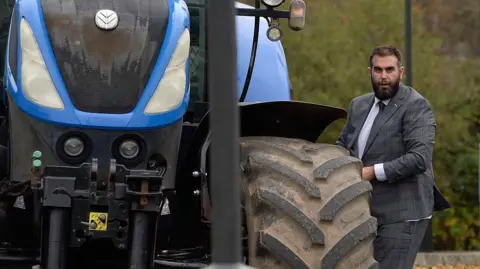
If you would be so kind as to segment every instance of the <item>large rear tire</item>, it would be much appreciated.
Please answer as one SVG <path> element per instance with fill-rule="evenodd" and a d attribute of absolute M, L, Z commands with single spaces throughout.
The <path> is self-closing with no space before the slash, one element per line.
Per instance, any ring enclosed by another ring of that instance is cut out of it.
<path fill-rule="evenodd" d="M 375 218 L 371 216 L 369 206 L 372 187 L 370 183 L 361 180 L 362 163 L 359 159 L 349 156 L 349 152 L 335 145 L 311 143 L 303 140 L 269 137 L 244 137 L 241 141 L 242 189 L 249 239 L 249 264 L 255 268 L 270 269 L 290 268 L 299 269 L 371 269 L 378 268 L 378 264 L 373 257 L 373 240 L 376 235 L 377 223 Z"/>

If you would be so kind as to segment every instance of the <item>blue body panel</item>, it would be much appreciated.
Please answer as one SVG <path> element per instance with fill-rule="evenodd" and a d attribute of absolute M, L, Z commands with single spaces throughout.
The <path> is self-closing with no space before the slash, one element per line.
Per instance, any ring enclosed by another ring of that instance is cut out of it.
<path fill-rule="evenodd" d="M 151 77 L 136 107 L 132 112 L 125 114 L 112 114 L 88 113 L 77 110 L 73 105 L 69 97 L 56 63 L 42 15 L 41 6 L 39 0 L 19 0 L 17 4 L 18 18 L 25 17 L 31 26 L 49 72 L 65 107 L 62 111 L 46 108 L 33 103 L 25 97 L 21 89 L 21 72 L 18 72 L 18 77 L 15 81 L 7 64 L 6 71 L 6 82 L 7 90 L 17 104 L 24 112 L 33 117 L 46 122 L 62 125 L 77 127 L 112 129 L 142 129 L 159 128 L 170 124 L 181 118 L 186 111 L 189 99 L 189 91 L 185 95 L 183 101 L 179 107 L 166 113 L 157 115 L 144 115 L 144 109 L 154 92 L 168 64 L 180 36 L 185 28 L 189 28 L 189 14 L 186 4 L 181 0 L 168 0 L 170 14 L 164 43 Z M 21 66 L 21 58 L 19 55 L 18 60 L 19 71 Z M 20 56 L 20 43 L 18 50 Z M 186 69 L 188 73 L 188 63 Z M 18 85 L 14 82 L 18 80 Z"/>
<path fill-rule="evenodd" d="M 290 91 L 290 84 L 285 54 L 281 42 L 273 42 L 268 39 L 266 35 L 268 24 L 264 18 L 260 18 L 260 22 L 258 46 L 255 63 L 248 91 L 245 102 L 280 101 L 291 100 Z M 243 89 L 250 61 L 254 31 L 254 17 L 236 16 L 237 49 L 238 53 L 237 68 L 238 75 L 237 76 L 238 98 L 239 98 Z M 236 6 L 242 8 L 251 8 L 253 7 L 236 2 Z"/>
<path fill-rule="evenodd" d="M 5 85 L 7 90 L 20 109 L 32 117 L 45 122 L 66 126 L 99 129 L 111 129 L 124 130 L 161 128 L 179 120 L 185 114 L 189 101 L 189 92 L 187 91 L 181 104 L 178 108 L 163 114 L 153 115 L 144 115 L 144 109 L 154 92 L 156 87 L 161 79 L 180 36 L 185 28 L 189 28 L 189 15 L 187 7 L 183 0 L 168 0 L 170 15 L 164 43 L 157 62 L 150 79 L 136 107 L 132 112 L 125 114 L 112 114 L 90 113 L 79 111 L 72 104 L 56 63 L 43 18 L 40 0 L 17 0 L 17 6 L 18 18 L 25 17 L 31 26 L 43 57 L 54 84 L 65 106 L 63 110 L 50 109 L 37 105 L 26 98 L 21 89 L 21 72 L 18 72 L 18 77 L 14 80 L 8 62 L 8 56 L 5 71 Z M 262 18 L 261 24 L 256 62 L 247 97 L 246 102 L 281 100 L 290 100 L 290 87 L 284 51 L 280 42 L 271 42 L 266 38 L 267 22 Z M 241 94 L 248 68 L 250 57 L 254 26 L 254 19 L 250 17 L 243 17 L 237 16 L 238 64 L 238 97 Z M 18 41 L 18 68 L 21 70 L 20 41 Z M 236 6 L 249 7 L 242 4 Z M 188 81 L 185 86 L 188 90 Z M 188 62 L 186 70 L 188 73 Z"/>

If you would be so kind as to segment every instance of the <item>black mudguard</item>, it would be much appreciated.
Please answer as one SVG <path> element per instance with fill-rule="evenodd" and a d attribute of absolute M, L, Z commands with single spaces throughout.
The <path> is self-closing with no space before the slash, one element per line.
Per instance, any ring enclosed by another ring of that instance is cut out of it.
<path fill-rule="evenodd" d="M 240 137 L 251 136 L 272 136 L 303 139 L 311 142 L 315 142 L 323 131 L 332 123 L 339 119 L 346 119 L 347 115 L 346 110 L 334 107 L 310 103 L 294 101 L 275 101 L 271 102 L 245 103 L 240 105 L 240 120 L 241 124 Z"/>
<path fill-rule="evenodd" d="M 298 101 L 274 101 L 268 102 L 243 103 L 239 104 L 240 125 L 240 136 L 272 136 L 303 139 L 311 142 L 315 142 L 321 134 L 330 124 L 339 119 L 346 119 L 347 115 L 347 111 L 343 109 L 335 107 Z M 199 142 L 203 144 L 203 142 L 209 131 L 209 111 L 204 116 L 199 125 L 193 138 L 194 144 Z"/>

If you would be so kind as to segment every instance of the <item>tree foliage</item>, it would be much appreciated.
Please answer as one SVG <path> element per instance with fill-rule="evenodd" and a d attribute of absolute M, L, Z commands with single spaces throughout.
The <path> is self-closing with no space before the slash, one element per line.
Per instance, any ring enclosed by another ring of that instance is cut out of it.
<path fill-rule="evenodd" d="M 434 169 L 437 185 L 455 208 L 434 214 L 434 241 L 436 249 L 455 250 L 480 248 L 480 226 L 478 188 L 478 132 L 480 124 L 480 115 L 477 108 L 480 104 L 479 84 L 480 78 L 478 54 L 480 16 L 480 5 L 478 0 L 451 1 L 447 0 L 414 1 L 412 20 L 413 26 L 412 51 L 413 87 L 428 99 L 434 110 L 437 123 L 436 144 L 434 150 Z M 285 37 L 283 43 L 286 52 L 291 80 L 297 100 L 313 102 L 346 108 L 353 97 L 372 91 L 367 69 L 369 55 L 373 47 L 384 44 L 393 45 L 404 51 L 404 0 L 316 0 L 307 2 L 307 26 L 302 32 L 291 32 L 284 21 Z M 320 137 L 320 141 L 334 143 L 344 123 L 339 121 L 334 124 Z M 452 18 L 451 22 L 443 18 Z"/>

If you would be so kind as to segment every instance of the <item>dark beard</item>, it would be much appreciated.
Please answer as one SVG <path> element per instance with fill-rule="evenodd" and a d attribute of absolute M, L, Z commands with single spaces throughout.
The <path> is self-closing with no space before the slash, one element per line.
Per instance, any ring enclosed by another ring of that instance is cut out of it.
<path fill-rule="evenodd" d="M 374 93 L 376 97 L 380 100 L 386 100 L 391 98 L 395 96 L 399 89 L 400 81 L 400 79 L 390 84 L 390 88 L 380 88 L 380 85 L 375 83 L 373 79 L 371 77 L 371 81 Z"/>

